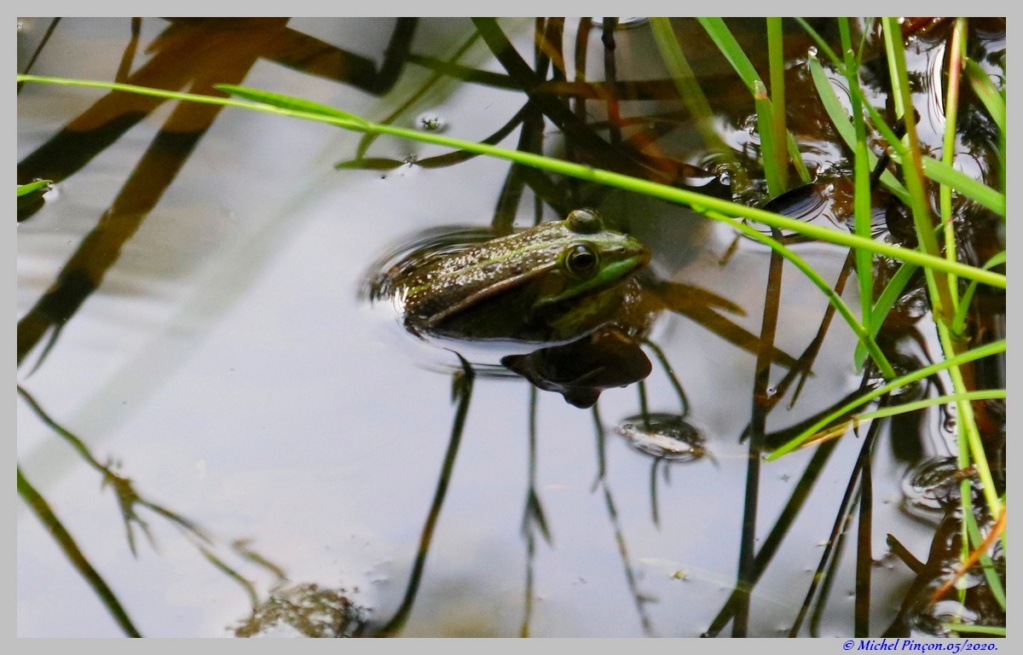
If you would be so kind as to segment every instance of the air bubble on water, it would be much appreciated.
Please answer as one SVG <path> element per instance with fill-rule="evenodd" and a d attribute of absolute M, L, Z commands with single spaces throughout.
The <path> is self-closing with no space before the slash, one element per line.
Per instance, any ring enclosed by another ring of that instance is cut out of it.
<path fill-rule="evenodd" d="M 416 120 L 416 126 L 423 131 L 439 133 L 445 131 L 448 126 L 447 121 L 436 113 L 423 113 L 418 116 Z"/>
<path fill-rule="evenodd" d="M 960 470 L 956 457 L 934 457 L 920 461 L 906 471 L 901 482 L 902 499 L 901 508 L 910 515 L 925 520 L 933 520 L 943 515 L 959 498 L 959 482 L 965 473 Z"/>
<path fill-rule="evenodd" d="M 56 184 L 50 183 L 47 188 L 43 195 L 47 203 L 51 203 L 56 201 L 60 199 L 61 195 L 61 188 Z"/>
<path fill-rule="evenodd" d="M 957 420 L 955 414 L 950 411 L 945 414 L 944 419 L 942 423 L 942 427 L 945 432 L 950 434 L 955 433 L 957 426 Z"/>
<path fill-rule="evenodd" d="M 696 187 L 705 186 L 713 182 L 716 178 L 710 174 L 704 175 L 683 175 L 682 180 L 686 185 Z"/>

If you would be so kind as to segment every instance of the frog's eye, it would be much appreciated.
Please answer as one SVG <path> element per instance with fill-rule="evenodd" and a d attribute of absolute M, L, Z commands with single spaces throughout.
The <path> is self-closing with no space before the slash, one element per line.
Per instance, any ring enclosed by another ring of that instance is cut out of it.
<path fill-rule="evenodd" d="M 563 265 L 567 272 L 575 277 L 584 279 L 590 277 L 597 272 L 599 261 L 599 256 L 592 246 L 585 244 L 577 244 L 567 250 L 563 259 Z"/>
<path fill-rule="evenodd" d="M 595 210 L 589 209 L 578 209 L 570 212 L 567 218 L 567 225 L 570 230 L 578 234 L 594 234 L 599 232 L 603 229 L 601 217 Z"/>

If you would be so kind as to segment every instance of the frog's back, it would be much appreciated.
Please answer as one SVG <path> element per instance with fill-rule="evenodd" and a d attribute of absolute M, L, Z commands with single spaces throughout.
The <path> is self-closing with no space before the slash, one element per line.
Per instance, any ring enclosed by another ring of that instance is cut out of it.
<path fill-rule="evenodd" d="M 566 230 L 560 223 L 550 223 L 527 231 L 499 238 L 480 244 L 471 244 L 456 250 L 428 253 L 418 260 L 405 263 L 393 282 L 407 319 L 420 324 L 439 324 L 443 317 L 452 315 L 458 308 L 470 306 L 498 296 L 504 290 L 518 285 L 526 279 L 536 277 L 556 266 L 558 253 L 563 246 Z"/>

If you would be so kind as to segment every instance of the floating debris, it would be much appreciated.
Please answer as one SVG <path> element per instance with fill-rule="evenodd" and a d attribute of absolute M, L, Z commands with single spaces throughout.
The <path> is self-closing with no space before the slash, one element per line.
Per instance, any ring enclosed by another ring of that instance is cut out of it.
<path fill-rule="evenodd" d="M 637 451 L 656 458 L 676 462 L 693 461 L 709 454 L 704 445 L 705 440 L 702 431 L 686 421 L 683 416 L 667 413 L 650 413 L 645 416 L 639 415 L 625 418 L 616 428 L 617 433 L 626 438 L 629 445 Z"/>

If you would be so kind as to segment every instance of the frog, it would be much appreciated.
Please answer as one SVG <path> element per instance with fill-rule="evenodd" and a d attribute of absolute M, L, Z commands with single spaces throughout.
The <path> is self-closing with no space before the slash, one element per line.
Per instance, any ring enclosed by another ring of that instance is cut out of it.
<path fill-rule="evenodd" d="M 369 284 L 371 300 L 389 298 L 394 302 L 406 331 L 424 339 L 513 343 L 520 349 L 502 358 L 500 363 L 508 370 L 528 380 L 539 389 L 560 392 L 572 406 L 591 407 L 605 388 L 625 386 L 648 376 L 652 367 L 638 342 L 653 316 L 642 308 L 639 274 L 650 264 L 651 250 L 632 236 L 607 228 L 601 215 L 594 209 L 575 209 L 561 221 L 551 221 L 508 235 L 484 239 L 479 232 L 468 232 L 431 239 L 385 268 Z"/>
<path fill-rule="evenodd" d="M 635 274 L 650 263 L 650 250 L 637 239 L 605 227 L 602 217 L 593 209 L 575 209 L 562 221 L 548 221 L 526 230 L 480 242 L 419 249 L 387 269 L 373 285 L 376 297 L 389 296 L 395 301 L 406 329 L 413 334 L 467 341 L 502 341 L 550 346 L 572 342 L 619 318 L 637 291 Z"/>

